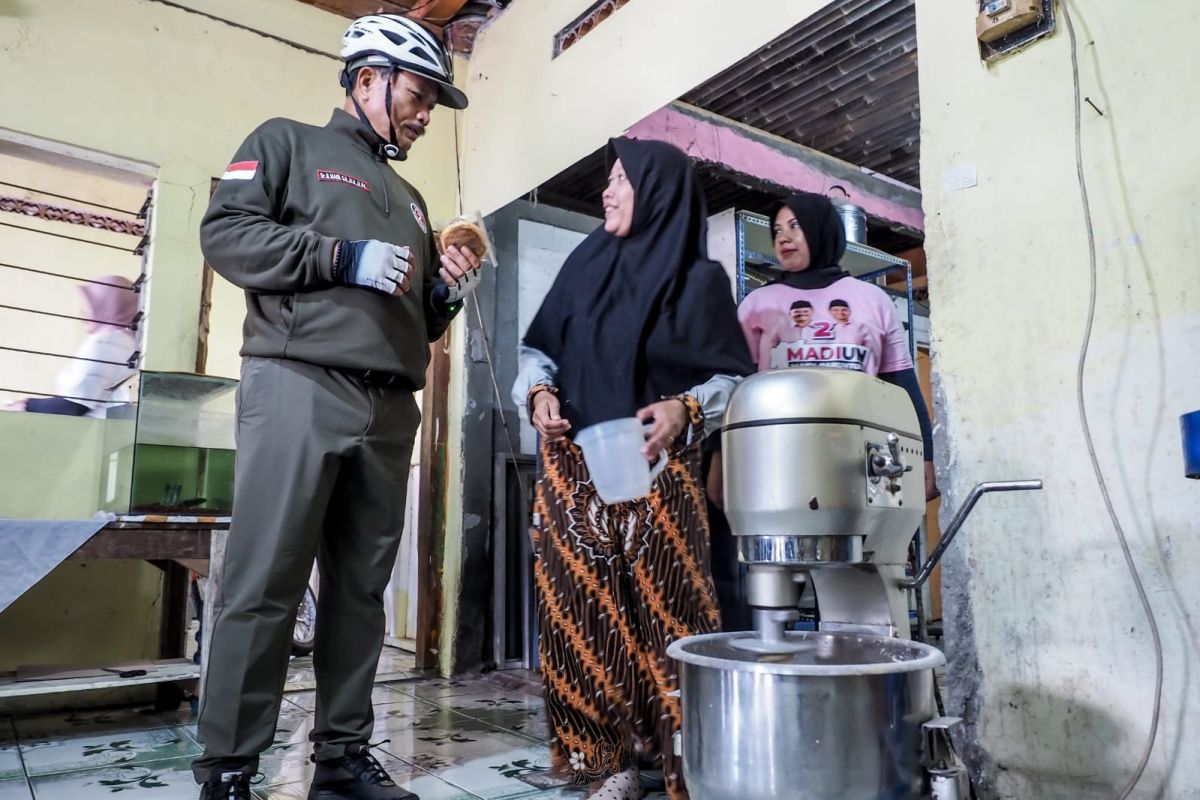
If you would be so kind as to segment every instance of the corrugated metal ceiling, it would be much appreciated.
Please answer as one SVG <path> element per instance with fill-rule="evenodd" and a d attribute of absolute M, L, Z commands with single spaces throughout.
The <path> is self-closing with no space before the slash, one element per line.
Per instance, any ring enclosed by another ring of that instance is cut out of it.
<path fill-rule="evenodd" d="M 914 0 L 839 0 L 683 97 L 686 102 L 915 186 L 919 183 L 919 113 Z M 545 183 L 540 189 L 541 201 L 597 215 L 606 172 L 602 151 L 597 151 Z M 699 164 L 709 209 L 712 214 L 732 207 L 764 213 L 776 198 L 760 185 L 710 164 Z M 896 253 L 920 242 L 872 222 L 868 233 L 871 245 Z"/>
<path fill-rule="evenodd" d="M 683 97 L 685 102 L 913 185 L 919 185 L 919 110 L 914 0 L 840 0 Z"/>

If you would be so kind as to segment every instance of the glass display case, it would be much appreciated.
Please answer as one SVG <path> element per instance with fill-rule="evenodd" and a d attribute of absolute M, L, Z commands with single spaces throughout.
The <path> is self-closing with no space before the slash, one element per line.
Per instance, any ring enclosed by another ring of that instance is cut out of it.
<path fill-rule="evenodd" d="M 234 440 L 236 380 L 204 375 L 143 371 L 135 380 L 133 396 L 137 398 L 133 405 L 109 410 L 100 485 L 100 509 L 117 514 L 187 514 L 226 515 L 232 510 L 235 452 Z"/>

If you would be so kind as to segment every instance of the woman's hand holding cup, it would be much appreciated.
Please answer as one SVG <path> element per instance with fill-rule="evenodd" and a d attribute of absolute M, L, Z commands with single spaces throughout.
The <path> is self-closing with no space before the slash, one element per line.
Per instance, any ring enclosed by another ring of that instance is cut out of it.
<path fill-rule="evenodd" d="M 648 424 L 646 431 L 646 443 L 642 451 L 648 461 L 655 461 L 663 450 L 669 449 L 670 445 L 684 430 L 688 422 L 688 409 L 682 400 L 672 398 L 652 404 L 638 411 L 636 415 L 639 420 Z"/>

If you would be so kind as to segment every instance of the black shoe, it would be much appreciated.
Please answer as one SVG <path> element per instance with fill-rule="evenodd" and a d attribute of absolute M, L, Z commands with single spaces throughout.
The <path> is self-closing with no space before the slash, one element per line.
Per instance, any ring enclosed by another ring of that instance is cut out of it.
<path fill-rule="evenodd" d="M 378 761 L 369 751 L 372 745 L 357 744 L 348 746 L 345 755 L 336 759 L 316 761 L 316 767 L 307 800 L 419 800 L 418 796 L 397 786 Z"/>
<path fill-rule="evenodd" d="M 654 792 L 665 792 L 665 782 L 661 768 L 655 768 L 651 769 L 642 769 L 639 773 L 642 786 L 645 791 L 649 793 Z"/>
<path fill-rule="evenodd" d="M 205 782 L 201 785 L 200 800 L 252 800 L 251 789 L 251 775 L 238 771 L 221 773 L 219 778 Z"/>

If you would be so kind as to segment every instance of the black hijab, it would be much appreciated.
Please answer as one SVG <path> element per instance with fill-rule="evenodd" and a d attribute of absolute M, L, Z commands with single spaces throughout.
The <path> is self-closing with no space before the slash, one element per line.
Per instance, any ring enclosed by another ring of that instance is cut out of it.
<path fill-rule="evenodd" d="M 778 212 L 786 206 L 794 213 L 803 232 L 810 252 L 810 266 L 801 272 L 784 271 L 771 283 L 779 283 L 799 289 L 822 289 L 849 275 L 839 264 L 846 248 L 845 230 L 839 215 L 832 202 L 826 196 L 805 192 L 794 194 L 772 209 L 770 221 L 773 231 Z"/>
<path fill-rule="evenodd" d="M 645 405 L 689 390 L 717 374 L 750 375 L 755 369 L 737 319 L 728 278 L 722 266 L 707 257 L 707 223 L 704 197 L 687 155 L 666 143 L 618 138 L 609 141 L 609 164 L 619 157 L 635 192 L 631 233 L 622 239 L 597 228 L 570 254 L 524 337 L 524 343 L 547 354 L 559 367 L 558 385 L 565 415 L 575 432 L 598 422 L 630 416 Z"/>

